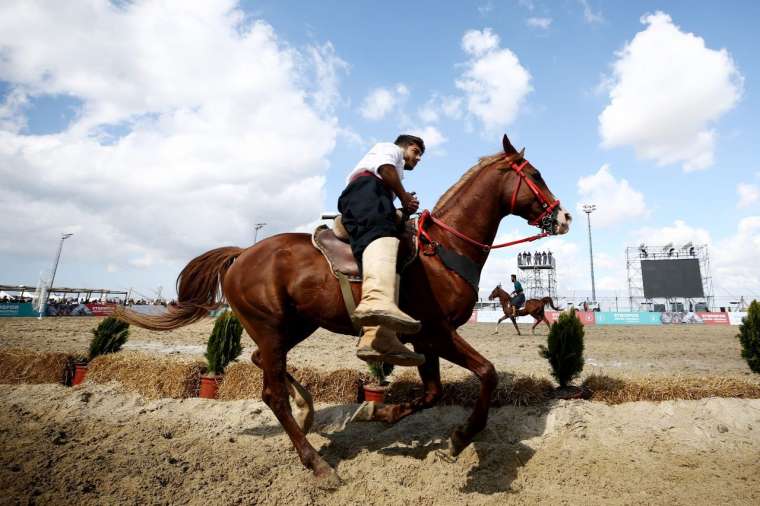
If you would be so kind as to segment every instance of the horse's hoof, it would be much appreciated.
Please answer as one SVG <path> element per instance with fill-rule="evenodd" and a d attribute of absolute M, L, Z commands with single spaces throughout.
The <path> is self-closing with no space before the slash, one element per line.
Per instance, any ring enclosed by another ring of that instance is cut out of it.
<path fill-rule="evenodd" d="M 372 421 L 374 418 L 374 416 L 376 405 L 374 401 L 364 401 L 359 407 L 353 415 L 350 420 L 351 422 L 368 421 Z"/>
<path fill-rule="evenodd" d="M 343 483 L 335 470 L 328 466 L 327 467 L 314 472 L 317 487 L 323 490 L 335 490 L 340 487 Z"/>
<path fill-rule="evenodd" d="M 451 457 L 455 457 L 459 455 L 470 443 L 461 430 L 457 429 L 451 434 L 449 442 L 450 446 L 449 449 L 449 453 Z"/>

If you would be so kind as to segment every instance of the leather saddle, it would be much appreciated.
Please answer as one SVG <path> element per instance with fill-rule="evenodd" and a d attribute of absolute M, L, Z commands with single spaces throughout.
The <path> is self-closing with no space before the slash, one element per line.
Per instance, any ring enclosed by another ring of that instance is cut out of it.
<path fill-rule="evenodd" d="M 351 282 L 361 282 L 361 276 L 358 265 L 348 242 L 348 236 L 340 221 L 340 217 L 336 217 L 333 229 L 324 224 L 316 228 L 312 235 L 312 243 L 323 255 L 327 261 L 334 276 L 339 279 L 344 276 Z M 418 247 L 416 233 L 416 220 L 407 220 L 405 224 L 403 234 L 399 237 L 400 243 L 397 262 L 398 272 L 401 272 L 418 257 Z"/>

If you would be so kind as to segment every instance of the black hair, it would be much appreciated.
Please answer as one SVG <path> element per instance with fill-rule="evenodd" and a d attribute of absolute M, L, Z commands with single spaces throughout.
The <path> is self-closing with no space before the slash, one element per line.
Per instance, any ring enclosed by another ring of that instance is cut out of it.
<path fill-rule="evenodd" d="M 511 274 L 510 278 L 511 277 L 517 278 L 516 274 Z"/>
<path fill-rule="evenodd" d="M 425 145 L 423 140 L 419 137 L 411 135 L 403 134 L 398 136 L 394 143 L 399 146 L 405 148 L 412 144 L 417 145 L 420 149 L 423 154 L 425 151 Z"/>

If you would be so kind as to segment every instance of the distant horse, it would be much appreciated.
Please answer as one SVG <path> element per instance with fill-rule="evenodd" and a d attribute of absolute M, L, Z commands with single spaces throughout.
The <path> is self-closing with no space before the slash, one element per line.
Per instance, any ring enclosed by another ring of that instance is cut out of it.
<path fill-rule="evenodd" d="M 473 371 L 481 383 L 479 398 L 466 424 L 454 430 L 450 440 L 450 454 L 457 456 L 486 425 L 492 394 L 498 382 L 495 367 L 458 334 L 457 328 L 469 320 L 477 299 L 477 290 L 462 277 L 445 266 L 437 253 L 442 248 L 467 258 L 479 272 L 486 260 L 500 223 L 505 216 L 514 214 L 541 228 L 547 234 L 567 234 L 572 217 L 559 204 L 536 169 L 512 145 L 505 134 L 502 142 L 504 152 L 483 158 L 443 195 L 427 218 L 426 234 L 433 247 L 413 261 L 403 273 L 399 307 L 422 323 L 419 334 L 399 336 L 402 341 L 412 343 L 415 351 L 425 355 L 425 363 L 417 368 L 424 386 L 424 395 L 412 401 L 401 404 L 378 406 L 369 417 L 391 424 L 411 414 L 435 405 L 442 395 L 439 357 Z M 320 327 L 333 332 L 352 335 L 355 331 L 344 303 L 339 284 L 321 253 L 312 244 L 310 234 L 284 233 L 267 238 L 247 248 L 225 247 L 209 251 L 192 260 L 180 273 L 177 284 L 178 303 L 161 316 L 142 315 L 120 308 L 117 314 L 121 319 L 152 330 L 172 330 L 202 319 L 225 298 L 257 346 L 251 360 L 263 370 L 262 399 L 272 410 L 291 440 L 301 461 L 327 488 L 340 482 L 336 473 L 305 437 L 314 415 L 310 394 L 286 371 L 287 352 Z M 361 297 L 361 284 L 355 283 L 351 286 L 355 300 Z M 291 407 L 289 395 L 293 397 L 297 410 Z"/>
<path fill-rule="evenodd" d="M 559 311 L 559 308 L 555 307 L 551 297 L 545 297 L 541 299 L 530 299 L 526 301 L 524 308 L 517 311 L 517 316 L 531 315 L 536 321 L 531 330 L 533 334 L 537 325 L 543 321 L 549 328 L 551 327 L 545 316 L 545 305 L 549 305 L 554 311 Z M 503 310 L 504 314 L 497 322 L 494 334 L 498 333 L 499 324 L 506 318 L 510 318 L 518 334 L 521 335 L 516 319 L 512 314 L 511 296 L 498 284 L 494 289 L 489 296 L 489 300 L 499 299 Z"/>

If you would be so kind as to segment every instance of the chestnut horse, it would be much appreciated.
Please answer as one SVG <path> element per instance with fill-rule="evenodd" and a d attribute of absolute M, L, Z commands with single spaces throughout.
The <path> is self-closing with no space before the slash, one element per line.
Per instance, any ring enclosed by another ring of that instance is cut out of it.
<path fill-rule="evenodd" d="M 326 486 L 336 486 L 341 480 L 305 437 L 314 414 L 310 396 L 286 371 L 287 352 L 320 327 L 336 333 L 354 334 L 352 323 L 343 301 L 339 284 L 322 255 L 312 244 L 310 234 L 286 233 L 270 237 L 247 248 L 224 247 L 209 251 L 192 260 L 181 272 L 177 281 L 178 303 L 161 316 L 148 316 L 121 309 L 117 314 L 123 320 L 152 330 L 172 330 L 204 318 L 226 299 L 257 346 L 251 360 L 263 370 L 262 399 L 272 410 L 290 438 L 301 461 Z M 437 255 L 420 255 L 402 274 L 399 307 L 423 324 L 419 334 L 399 336 L 427 359 L 418 369 L 425 390 L 420 398 L 402 404 L 374 406 L 369 417 L 390 423 L 436 404 L 442 393 L 439 357 L 472 371 L 481 382 L 479 397 L 471 415 L 465 424 L 453 431 L 450 441 L 450 455 L 457 456 L 486 425 L 492 393 L 498 384 L 495 367 L 467 343 L 457 332 L 457 328 L 469 320 L 477 299 L 477 291 L 462 277 L 445 267 Z M 512 213 L 540 226 L 547 234 L 563 234 L 569 230 L 571 215 L 560 206 L 537 170 L 512 145 L 505 134 L 503 141 L 504 152 L 483 158 L 443 195 L 431 213 L 438 220 L 427 227 L 430 240 L 469 259 L 481 269 L 490 251 L 482 244 L 492 244 L 502 218 Z M 361 297 L 361 284 L 356 283 L 351 286 L 356 300 Z M 289 401 L 289 395 L 295 399 L 295 414 Z"/>
<path fill-rule="evenodd" d="M 530 331 L 534 333 L 536 326 L 543 321 L 550 329 L 551 327 L 545 316 L 545 305 L 548 305 L 557 312 L 561 310 L 555 306 L 551 297 L 544 297 L 541 299 L 528 299 L 523 308 L 517 311 L 517 316 L 531 315 L 536 321 Z M 494 334 L 497 334 L 499 325 L 504 319 L 510 318 L 516 330 L 518 335 L 521 335 L 515 316 L 512 316 L 512 307 L 510 294 L 501 288 L 501 285 L 497 285 L 488 297 L 489 301 L 499 298 L 504 314 L 497 322 Z"/>

